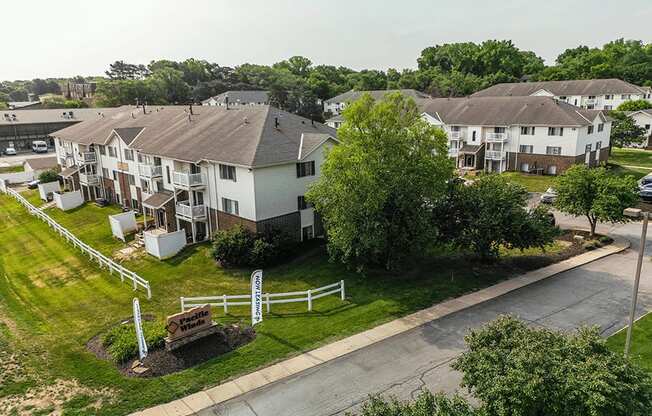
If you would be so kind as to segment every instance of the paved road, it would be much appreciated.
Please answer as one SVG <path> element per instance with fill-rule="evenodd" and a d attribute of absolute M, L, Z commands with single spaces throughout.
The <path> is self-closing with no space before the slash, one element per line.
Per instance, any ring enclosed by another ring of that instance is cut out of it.
<path fill-rule="evenodd" d="M 2 155 L 0 158 L 0 167 L 17 166 L 22 164 L 24 160 L 29 159 L 46 157 L 57 156 L 53 151 L 46 153 L 36 153 L 30 152 L 20 153 L 14 156 L 10 156 Z"/>
<path fill-rule="evenodd" d="M 584 324 L 599 325 L 604 335 L 612 334 L 625 325 L 628 314 L 632 278 L 637 254 L 640 223 L 611 228 L 610 232 L 628 238 L 632 243 L 632 249 L 577 268 L 469 309 L 462 311 L 329 362 L 295 376 L 244 395 L 199 413 L 204 416 L 213 415 L 246 416 L 279 416 L 336 415 L 359 409 L 360 404 L 372 393 L 392 394 L 401 398 L 408 398 L 424 388 L 434 391 L 454 392 L 458 389 L 460 375 L 450 368 L 450 364 L 464 348 L 463 337 L 468 330 L 479 326 L 501 314 L 514 314 L 533 325 L 570 331 Z M 638 315 L 652 308 L 652 282 L 649 278 L 652 265 L 647 258 L 644 264 Z M 558 218 L 563 225 L 577 223 L 572 218 Z"/>

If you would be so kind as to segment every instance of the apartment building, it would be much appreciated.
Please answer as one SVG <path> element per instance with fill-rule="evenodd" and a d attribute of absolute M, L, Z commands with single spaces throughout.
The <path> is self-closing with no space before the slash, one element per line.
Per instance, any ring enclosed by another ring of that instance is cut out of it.
<path fill-rule="evenodd" d="M 538 96 L 512 97 L 442 98 L 427 100 L 420 103 L 425 120 L 446 130 L 449 140 L 449 155 L 456 160 L 456 166 L 462 172 L 476 171 L 499 172 L 514 170 L 536 173 L 559 174 L 573 164 L 580 163 L 594 166 L 607 161 L 611 126 L 611 121 L 599 110 L 582 109 L 550 97 Z"/>
<path fill-rule="evenodd" d="M 154 226 L 164 233 L 184 229 L 189 243 L 209 239 L 217 229 L 227 229 L 238 224 L 256 232 L 283 230 L 303 241 L 324 234 L 320 219 L 304 198 L 308 185 L 319 177 L 325 149 L 336 143 L 335 129 L 266 105 L 233 108 L 224 106 L 181 107 L 175 106 L 139 108 L 126 106 L 96 118 L 56 132 L 56 145 L 63 176 L 69 188 L 81 190 L 86 201 L 101 197 L 128 208 L 143 212 L 154 218 Z"/>
<path fill-rule="evenodd" d="M 323 102 L 324 112 L 333 115 L 339 115 L 349 103 L 358 99 L 364 94 L 367 93 L 371 95 L 375 100 L 381 100 L 386 94 L 394 92 L 400 92 L 404 95 L 412 98 L 416 100 L 430 98 L 429 95 L 413 89 L 402 89 L 398 90 L 381 90 L 359 91 L 350 90 L 342 94 L 338 95 Z"/>
<path fill-rule="evenodd" d="M 258 90 L 244 90 L 242 91 L 228 91 L 202 101 L 202 105 L 207 106 L 230 106 L 232 107 L 258 105 L 269 105 L 269 95 L 268 91 Z"/>
<path fill-rule="evenodd" d="M 640 127 L 644 129 L 646 133 L 647 140 L 643 143 L 644 147 L 652 148 L 652 109 L 644 109 L 646 110 L 630 111 L 625 113 L 632 118 L 636 123 Z"/>
<path fill-rule="evenodd" d="M 625 101 L 643 99 L 652 102 L 652 93 L 650 88 L 637 86 L 619 79 L 595 79 L 587 80 L 550 81 L 511 83 L 501 83 L 475 93 L 470 97 L 506 97 L 539 96 L 552 97 L 584 109 L 609 110 L 615 109 Z"/>

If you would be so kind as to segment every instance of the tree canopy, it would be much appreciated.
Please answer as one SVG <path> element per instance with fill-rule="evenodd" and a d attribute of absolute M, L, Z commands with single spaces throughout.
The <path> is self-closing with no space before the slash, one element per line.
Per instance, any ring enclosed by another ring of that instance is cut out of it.
<path fill-rule="evenodd" d="M 610 137 L 610 141 L 613 146 L 622 148 L 630 145 L 643 143 L 646 137 L 646 130 L 642 127 L 636 124 L 635 120 L 631 117 L 620 111 L 612 111 L 609 116 L 613 119 Z"/>
<path fill-rule="evenodd" d="M 345 122 L 338 132 L 340 144 L 331 149 L 321 169 L 320 178 L 310 188 L 306 196 L 323 218 L 328 240 L 328 249 L 332 258 L 360 268 L 372 265 L 395 268 L 412 255 L 421 251 L 437 237 L 431 219 L 429 202 L 439 197 L 445 191 L 446 183 L 453 175 L 453 165 L 447 154 L 447 140 L 444 132 L 421 119 L 414 101 L 398 93 L 390 93 L 382 100 L 376 101 L 367 93 L 343 112 Z"/>
<path fill-rule="evenodd" d="M 652 109 L 652 103 L 646 100 L 641 99 L 639 100 L 634 100 L 626 101 L 621 104 L 617 107 L 617 111 L 635 111 L 639 110 Z"/>

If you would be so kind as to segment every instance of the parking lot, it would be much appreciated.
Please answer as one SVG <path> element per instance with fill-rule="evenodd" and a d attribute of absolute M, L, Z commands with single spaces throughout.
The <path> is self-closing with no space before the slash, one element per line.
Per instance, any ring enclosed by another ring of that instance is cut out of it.
<path fill-rule="evenodd" d="M 30 151 L 26 152 L 20 153 L 14 156 L 8 156 L 4 155 L 0 156 L 0 167 L 17 166 L 22 164 L 24 160 L 29 159 L 48 157 L 55 156 L 54 150 L 52 150 L 45 153 L 35 153 Z"/>

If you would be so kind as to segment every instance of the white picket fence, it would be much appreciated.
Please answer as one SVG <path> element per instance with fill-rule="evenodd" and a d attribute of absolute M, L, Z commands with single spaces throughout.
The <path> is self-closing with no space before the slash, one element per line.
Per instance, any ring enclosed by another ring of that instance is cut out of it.
<path fill-rule="evenodd" d="M 327 296 L 339 293 L 342 301 L 345 299 L 345 291 L 344 280 L 315 289 L 283 293 L 265 293 L 262 297 L 262 302 L 266 307 L 267 313 L 270 313 L 272 304 L 282 304 L 300 302 L 307 302 L 308 306 L 308 311 L 312 311 L 312 304 L 314 300 Z M 208 304 L 214 307 L 224 308 L 224 314 L 228 313 L 228 308 L 232 306 L 240 306 L 251 305 L 251 294 L 245 295 L 228 295 L 197 297 L 180 297 L 181 311 Z"/>
<path fill-rule="evenodd" d="M 117 263 L 82 241 L 65 228 L 59 224 L 42 211 L 27 201 L 24 197 L 14 190 L 5 186 L 0 186 L 0 190 L 4 190 L 8 194 L 12 196 L 26 208 L 29 213 L 39 218 L 45 222 L 75 247 L 89 255 L 89 257 L 97 261 L 101 267 L 105 266 L 108 267 L 110 274 L 117 271 L 123 283 L 126 278 L 132 281 L 133 285 L 133 290 L 137 290 L 139 286 L 143 288 L 147 291 L 147 298 L 151 300 L 151 292 L 150 283 L 134 272 Z"/>

